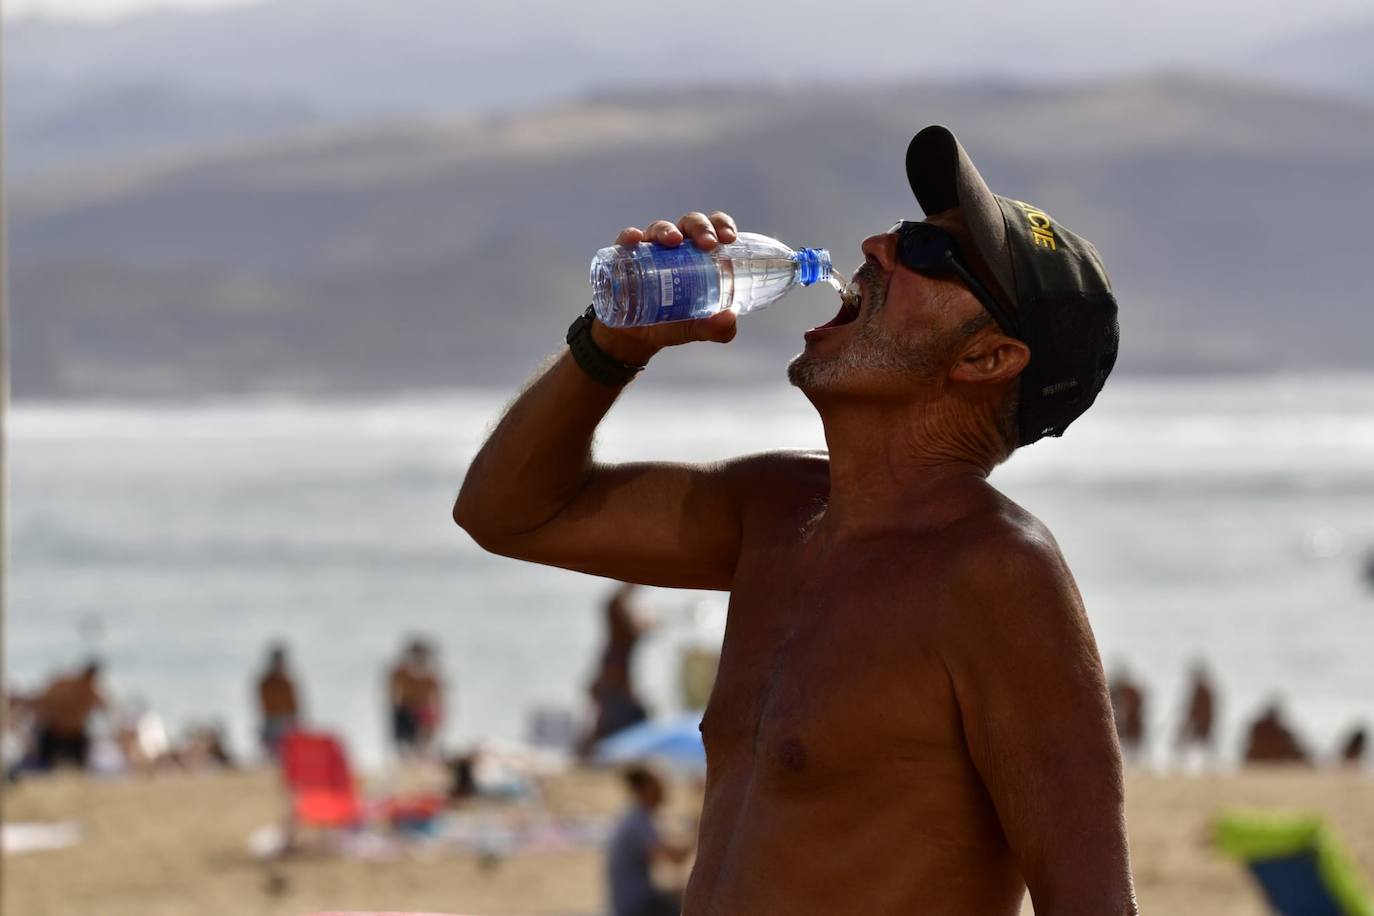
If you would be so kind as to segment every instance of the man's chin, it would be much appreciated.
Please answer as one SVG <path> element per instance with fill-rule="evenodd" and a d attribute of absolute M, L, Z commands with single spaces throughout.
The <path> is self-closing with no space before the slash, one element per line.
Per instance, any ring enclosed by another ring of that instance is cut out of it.
<path fill-rule="evenodd" d="M 835 382 L 838 368 L 835 358 L 820 358 L 803 352 L 792 358 L 787 367 L 787 376 L 790 384 L 805 392 L 821 389 Z"/>
<path fill-rule="evenodd" d="M 812 360 L 804 353 L 799 353 L 787 364 L 786 371 L 789 384 L 800 389 L 805 389 L 809 385 L 813 371 Z"/>

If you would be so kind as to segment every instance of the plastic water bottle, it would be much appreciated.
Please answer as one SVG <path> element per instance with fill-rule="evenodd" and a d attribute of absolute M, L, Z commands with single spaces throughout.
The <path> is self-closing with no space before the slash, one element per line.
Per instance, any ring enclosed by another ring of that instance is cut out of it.
<path fill-rule="evenodd" d="M 829 251 L 817 248 L 792 249 L 774 238 L 740 231 L 736 241 L 705 252 L 687 238 L 676 248 L 650 243 L 600 249 L 591 263 L 590 274 L 595 312 L 604 325 L 615 327 L 635 326 L 706 317 L 727 309 L 742 314 L 768 306 L 796 285 L 808 286 L 831 277 L 832 267 Z"/>

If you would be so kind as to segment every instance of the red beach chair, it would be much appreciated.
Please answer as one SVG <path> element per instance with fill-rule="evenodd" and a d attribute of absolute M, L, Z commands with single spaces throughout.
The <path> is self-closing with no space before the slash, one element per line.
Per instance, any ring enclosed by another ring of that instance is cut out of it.
<path fill-rule="evenodd" d="M 333 735 L 294 730 L 283 738 L 280 754 L 283 778 L 290 796 L 292 818 L 297 825 L 326 828 L 354 827 L 362 823 L 364 812 L 342 745 Z"/>

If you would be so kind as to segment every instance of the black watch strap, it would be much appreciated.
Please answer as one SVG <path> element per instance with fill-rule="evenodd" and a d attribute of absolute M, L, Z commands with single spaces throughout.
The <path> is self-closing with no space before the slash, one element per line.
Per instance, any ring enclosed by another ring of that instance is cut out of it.
<path fill-rule="evenodd" d="M 578 316 L 569 327 L 566 337 L 573 358 L 584 372 L 594 380 L 609 387 L 622 387 L 634 378 L 646 366 L 622 363 L 609 355 L 596 344 L 591 335 L 591 328 L 595 314 L 593 306 L 589 305 L 584 313 Z"/>

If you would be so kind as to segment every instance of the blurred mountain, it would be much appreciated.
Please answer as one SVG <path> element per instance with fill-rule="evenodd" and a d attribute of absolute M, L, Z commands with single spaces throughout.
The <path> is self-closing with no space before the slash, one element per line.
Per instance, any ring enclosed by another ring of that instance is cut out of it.
<path fill-rule="evenodd" d="M 165 151 L 270 135 L 316 122 L 321 117 L 310 105 L 281 96 L 259 98 L 180 88 L 170 83 L 120 84 L 91 87 L 75 93 L 60 92 L 38 82 L 20 82 L 10 86 L 6 107 L 7 166 L 11 174 L 23 174 L 43 166 L 95 163 L 112 157 L 136 155 L 152 150 Z"/>
<path fill-rule="evenodd" d="M 1236 70 L 1274 83 L 1366 100 L 1374 98 L 1374 14 L 1340 24 L 1304 31 L 1277 41 L 1267 42 L 1237 59 Z"/>
<path fill-rule="evenodd" d="M 18 396 L 152 396 L 237 391 L 351 392 L 451 384 L 513 384 L 560 344 L 563 330 L 587 300 L 586 263 L 622 226 L 695 209 L 727 208 L 742 227 L 832 249 L 838 267 L 854 269 L 862 237 L 916 211 L 901 164 L 913 130 L 936 121 L 957 131 L 994 190 L 1034 202 L 1099 244 L 1122 302 L 1124 371 L 1209 371 L 1366 367 L 1374 323 L 1374 291 L 1366 265 L 1374 199 L 1374 107 L 1212 79 L 1167 75 L 1090 87 L 1034 89 L 1010 85 L 914 83 L 862 90 L 769 91 L 711 90 L 601 96 L 515 115 L 383 120 L 360 126 L 305 129 L 264 141 L 25 178 L 12 186 L 11 205 L 13 380 Z M 735 344 L 670 351 L 655 363 L 656 378 L 778 379 L 804 328 L 828 320 L 836 306 L 832 292 L 802 290 L 745 323 Z"/>
<path fill-rule="evenodd" d="M 1228 67 L 1269 79 L 1302 78 L 1305 85 L 1358 83 L 1369 98 L 1369 27 L 1312 32 L 1283 45 L 1253 49 L 1270 17 L 1229 15 L 1235 3 L 1156 0 L 1148 16 L 1067 0 L 1052 10 L 991 0 L 962 0 L 959 16 L 936 15 L 919 4 L 896 8 L 885 0 L 849 0 L 840 19 L 823 0 L 757 0 L 728 9 L 687 14 L 644 2 L 593 6 L 551 0 L 276 0 L 209 10 L 151 12 L 98 23 L 29 18 L 6 23 L 7 166 L 16 175 L 64 164 L 96 161 L 109 152 L 175 151 L 209 141 L 262 137 L 288 126 L 344 122 L 360 118 L 505 112 L 568 102 L 602 87 L 649 89 L 714 83 L 741 86 L 861 85 L 893 80 L 998 78 L 1039 84 L 1120 77 L 1161 67 Z"/>

